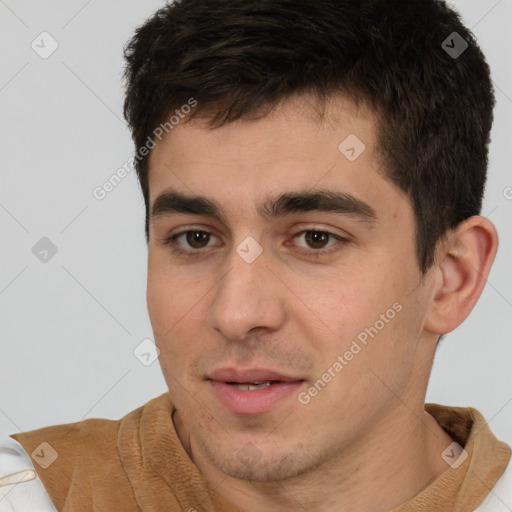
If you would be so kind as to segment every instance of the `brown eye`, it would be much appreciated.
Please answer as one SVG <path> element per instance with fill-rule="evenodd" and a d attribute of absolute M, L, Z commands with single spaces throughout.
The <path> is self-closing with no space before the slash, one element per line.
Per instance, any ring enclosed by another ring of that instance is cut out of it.
<path fill-rule="evenodd" d="M 305 230 L 295 235 L 294 238 L 299 239 L 299 241 L 302 237 L 307 246 L 299 245 L 300 247 L 319 250 L 326 248 L 334 243 L 328 243 L 332 240 L 334 242 L 341 240 L 342 238 L 332 233 L 326 231 L 312 230 Z"/>
<path fill-rule="evenodd" d="M 313 256 L 317 257 L 326 256 L 332 253 L 339 251 L 345 244 L 349 242 L 349 239 L 333 233 L 326 231 L 314 229 L 303 230 L 292 237 L 297 240 L 294 244 L 302 250 L 298 251 L 307 256 Z"/>
<path fill-rule="evenodd" d="M 311 248 L 318 249 L 322 249 L 328 243 L 329 239 L 332 235 L 330 233 L 318 231 L 308 231 L 304 233 L 306 234 L 305 239 L 308 244 Z"/>
<path fill-rule="evenodd" d="M 202 231 L 189 231 L 185 233 L 186 237 L 186 241 L 189 245 L 191 247 L 196 249 L 200 249 L 207 246 L 210 239 L 210 234 L 206 232 Z"/>

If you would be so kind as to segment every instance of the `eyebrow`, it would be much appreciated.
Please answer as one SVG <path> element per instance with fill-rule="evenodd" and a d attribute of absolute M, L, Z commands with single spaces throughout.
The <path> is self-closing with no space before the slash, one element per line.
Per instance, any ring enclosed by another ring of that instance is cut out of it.
<path fill-rule="evenodd" d="M 376 210 L 366 203 L 347 193 L 328 190 L 286 192 L 273 199 L 269 199 L 259 206 L 257 211 L 260 216 L 268 220 L 280 218 L 292 213 L 316 211 L 343 214 L 353 217 L 358 220 L 372 224 L 376 223 L 377 217 Z M 187 195 L 173 190 L 167 189 L 156 198 L 152 206 L 150 216 L 152 221 L 161 216 L 175 213 L 211 216 L 227 225 L 227 220 L 224 210 L 218 203 L 204 196 Z"/>

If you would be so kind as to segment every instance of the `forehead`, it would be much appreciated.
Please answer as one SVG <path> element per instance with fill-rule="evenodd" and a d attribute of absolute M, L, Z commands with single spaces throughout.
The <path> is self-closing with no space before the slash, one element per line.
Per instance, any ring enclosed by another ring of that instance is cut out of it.
<path fill-rule="evenodd" d="M 331 97 L 323 102 L 308 95 L 294 95 L 275 106 L 269 113 L 255 113 L 213 129 L 208 123 L 212 116 L 203 118 L 201 114 L 196 118 L 189 120 L 185 118 L 181 120 L 163 135 L 163 140 L 155 140 L 156 148 L 152 150 L 149 159 L 149 168 L 154 167 L 162 153 L 170 151 L 178 151 L 175 156 L 198 156 L 206 154 L 200 150 L 206 145 L 211 162 L 223 162 L 223 153 L 225 158 L 231 161 L 239 155 L 243 156 L 245 161 L 244 147 L 249 145 L 255 149 L 250 162 L 256 163 L 268 163 L 265 158 L 286 157 L 290 159 L 302 159 L 305 155 L 318 157 L 318 152 L 330 148 L 338 151 L 338 145 L 349 135 L 363 139 L 369 153 L 372 153 L 376 136 L 377 113 L 362 102 L 356 105 L 351 99 L 340 95 Z M 215 113 L 209 108 L 205 112 Z"/>
<path fill-rule="evenodd" d="M 254 120 L 240 120 L 212 129 L 202 120 L 179 124 L 158 142 L 150 155 L 149 172 L 150 205 L 153 206 L 157 198 L 169 188 L 188 196 L 216 197 L 216 202 L 241 207 L 258 202 L 261 216 L 265 212 L 264 202 L 283 194 L 319 189 L 345 195 L 368 205 L 378 213 L 378 204 L 388 201 L 397 205 L 392 196 L 401 196 L 402 201 L 408 199 L 386 179 L 376 152 L 376 115 L 364 106 L 357 107 L 351 100 L 341 98 L 331 102 L 325 110 L 325 115 L 320 119 L 315 105 L 303 98 L 294 98 L 281 104 L 267 116 Z"/>

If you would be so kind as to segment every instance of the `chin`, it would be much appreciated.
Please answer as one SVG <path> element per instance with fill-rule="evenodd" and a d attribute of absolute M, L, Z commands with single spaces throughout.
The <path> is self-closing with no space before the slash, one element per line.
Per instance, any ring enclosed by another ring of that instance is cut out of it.
<path fill-rule="evenodd" d="M 225 473 L 237 479 L 263 483 L 268 482 L 275 482 L 283 480 L 287 480 L 299 474 L 294 466 L 293 461 L 290 460 L 286 461 L 286 455 L 282 460 L 276 461 L 275 456 L 270 460 L 263 458 L 258 461 L 252 462 L 247 464 L 237 459 L 226 459 L 213 462 L 218 464 L 218 468 Z"/>
<path fill-rule="evenodd" d="M 298 456 L 299 451 L 292 447 L 281 447 L 281 452 L 276 450 L 276 447 L 266 447 L 260 451 L 253 443 L 249 442 L 236 451 L 232 446 L 202 446 L 213 465 L 226 474 L 238 479 L 261 483 L 288 480 L 308 472 L 316 465 L 307 460 L 304 455 Z"/>

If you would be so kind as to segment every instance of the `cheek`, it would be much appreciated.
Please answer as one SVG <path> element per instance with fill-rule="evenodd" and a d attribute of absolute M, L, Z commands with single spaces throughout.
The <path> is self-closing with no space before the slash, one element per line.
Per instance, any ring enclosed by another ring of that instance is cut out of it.
<path fill-rule="evenodd" d="M 147 306 L 156 345 L 160 351 L 159 359 L 164 374 L 171 375 L 184 375 L 188 370 L 202 350 L 201 344 L 204 339 L 204 329 L 206 318 L 205 305 L 208 298 L 204 294 L 211 286 L 198 276 L 192 279 L 181 277 L 180 270 L 172 267 L 164 261 L 157 261 L 157 257 L 153 256 L 149 261 L 147 291 Z"/>
<path fill-rule="evenodd" d="M 170 263 L 165 250 L 157 249 L 150 249 L 148 260 L 147 299 L 148 312 L 155 335 L 164 336 L 174 329 L 178 322 L 186 320 L 185 316 L 188 311 L 192 311 L 195 304 L 201 297 L 194 297 L 194 290 L 199 290 L 197 279 L 184 279 L 179 268 Z"/>
<path fill-rule="evenodd" d="M 355 340 L 361 347 L 361 352 L 367 352 L 366 357 L 356 356 L 360 360 L 370 358 L 384 358 L 388 360 L 399 349 L 401 344 L 414 337 L 421 319 L 418 317 L 421 312 L 415 297 L 409 292 L 414 288 L 415 276 L 407 274 L 407 268 L 398 269 L 396 265 L 387 265 L 382 262 L 372 267 L 359 268 L 357 272 L 344 274 L 342 278 L 333 276 L 328 287 L 314 287 L 306 302 L 312 304 L 316 316 L 325 328 L 327 336 L 316 336 L 315 350 L 324 364 L 332 363 L 338 355 L 342 355 L 350 348 Z M 307 319 L 313 319 L 312 315 L 304 316 L 297 315 L 305 333 L 312 324 Z M 409 357 L 402 351 L 402 357 Z"/>
<path fill-rule="evenodd" d="M 355 276 L 346 275 L 337 281 L 335 285 L 331 284 L 327 290 L 320 288 L 315 288 L 315 292 L 307 297 L 307 302 L 313 305 L 312 309 L 323 324 L 329 327 L 332 335 L 339 335 L 340 341 L 347 339 L 377 320 L 384 306 L 389 307 L 393 302 L 387 292 L 385 284 L 370 276 L 370 272 L 367 269 Z M 336 281 L 333 276 L 331 283 Z"/>
<path fill-rule="evenodd" d="M 184 303 L 180 293 L 176 293 L 175 286 L 172 279 L 164 275 L 155 268 L 150 266 L 148 274 L 147 295 L 147 300 L 148 312 L 154 336 L 155 343 L 160 352 L 159 357 L 160 365 L 165 376 L 174 375 L 176 371 L 175 362 L 179 359 L 177 351 L 178 345 L 176 342 L 176 329 L 179 325 L 179 320 L 183 315 L 180 304 Z"/>
<path fill-rule="evenodd" d="M 173 286 L 166 280 L 154 273 L 148 276 L 147 295 L 147 300 L 148 312 L 155 336 L 164 336 L 172 327 L 175 322 L 173 317 L 178 313 L 177 309 L 178 303 L 176 299 L 176 295 L 173 291 Z"/>

